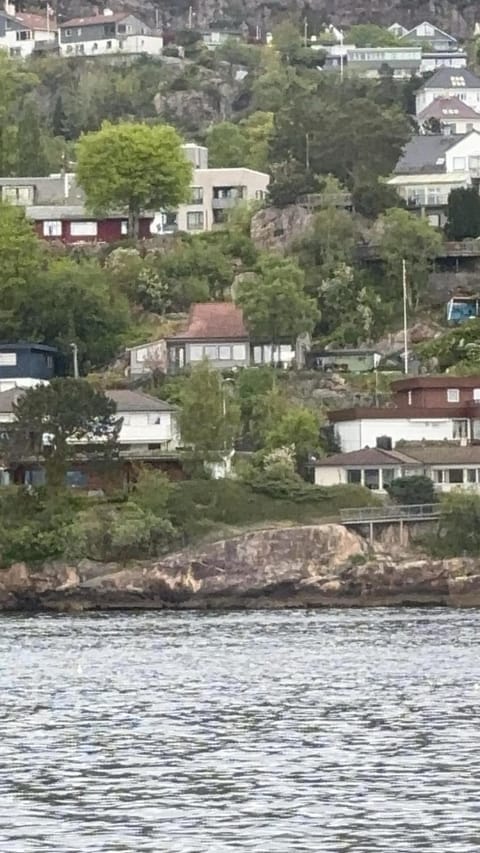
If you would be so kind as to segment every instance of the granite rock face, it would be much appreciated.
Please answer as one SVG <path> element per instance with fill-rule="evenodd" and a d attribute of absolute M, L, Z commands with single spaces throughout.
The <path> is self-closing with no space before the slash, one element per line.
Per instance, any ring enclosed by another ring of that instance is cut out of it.
<path fill-rule="evenodd" d="M 45 566 L 40 570 L 17 564 L 0 574 L 0 610 L 49 610 L 71 612 L 100 609 L 195 609 L 315 607 L 352 607 L 420 605 L 480 606 L 480 560 L 467 559 L 435 560 L 391 551 L 379 546 L 372 550 L 364 539 L 340 525 L 332 524 L 262 530 L 215 543 L 198 551 L 180 552 L 159 561 L 140 563 L 127 567 L 83 561 L 74 567 L 56 563 Z"/>

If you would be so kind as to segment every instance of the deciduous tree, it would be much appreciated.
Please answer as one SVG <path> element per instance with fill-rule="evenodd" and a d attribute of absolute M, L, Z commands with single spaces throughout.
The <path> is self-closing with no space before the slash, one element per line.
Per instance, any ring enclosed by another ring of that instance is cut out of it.
<path fill-rule="evenodd" d="M 382 235 L 380 239 L 379 248 L 380 255 L 384 262 L 391 285 L 400 296 L 402 288 L 402 260 L 405 260 L 408 279 L 408 300 L 411 308 L 418 307 L 422 295 L 425 291 L 428 283 L 428 276 L 432 268 L 432 263 L 442 244 L 442 239 L 439 233 L 432 228 L 427 220 L 416 216 L 403 209 L 394 208 L 388 210 L 381 219 Z"/>
<path fill-rule="evenodd" d="M 193 368 L 190 376 L 184 384 L 181 391 L 181 405 L 179 419 L 179 425 L 183 443 L 192 448 L 197 458 L 212 459 L 231 449 L 235 438 L 238 434 L 240 422 L 240 409 L 226 387 L 219 372 L 211 368 L 206 360 Z"/>
<path fill-rule="evenodd" d="M 473 188 L 460 188 L 451 191 L 448 198 L 448 219 L 446 230 L 448 237 L 454 240 L 462 240 L 466 238 L 477 238 L 480 234 L 480 196 L 477 189 Z"/>
<path fill-rule="evenodd" d="M 187 200 L 192 168 L 181 147 L 181 139 L 173 127 L 166 125 L 152 125 L 122 123 L 115 125 L 105 121 L 100 131 L 86 134 L 80 140 L 77 147 L 77 177 L 86 194 L 88 206 L 93 210 L 101 212 L 124 207 L 128 210 L 128 231 L 130 237 L 137 237 L 140 213 L 147 209 L 161 209 L 175 206 Z"/>

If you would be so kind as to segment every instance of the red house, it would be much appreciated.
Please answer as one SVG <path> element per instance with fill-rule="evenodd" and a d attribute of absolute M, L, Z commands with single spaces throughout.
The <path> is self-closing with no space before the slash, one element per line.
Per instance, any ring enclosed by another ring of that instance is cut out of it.
<path fill-rule="evenodd" d="M 128 236 L 128 221 L 125 213 L 112 213 L 104 217 L 97 217 L 87 212 L 82 205 L 34 205 L 26 208 L 26 217 L 34 222 L 35 229 L 39 237 L 51 241 L 61 241 L 69 244 L 81 242 L 104 242 L 108 243 L 120 241 Z M 139 220 L 139 238 L 148 238 L 152 236 L 150 228 L 154 218 L 153 214 L 145 213 Z"/>

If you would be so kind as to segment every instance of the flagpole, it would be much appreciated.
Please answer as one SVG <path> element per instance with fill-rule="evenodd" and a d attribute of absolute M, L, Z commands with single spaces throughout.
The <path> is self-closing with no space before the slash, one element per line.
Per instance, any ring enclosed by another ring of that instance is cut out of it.
<path fill-rule="evenodd" d="M 404 258 L 402 261 L 402 276 L 403 298 L 403 322 L 404 344 L 404 370 L 405 374 L 408 374 L 409 368 L 408 335 L 407 301 L 407 289 L 406 266 L 406 262 Z"/>

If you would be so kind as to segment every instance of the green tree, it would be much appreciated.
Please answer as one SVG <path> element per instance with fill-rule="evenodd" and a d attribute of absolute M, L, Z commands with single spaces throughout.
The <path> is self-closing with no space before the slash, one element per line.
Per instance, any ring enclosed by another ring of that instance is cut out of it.
<path fill-rule="evenodd" d="M 477 557 L 480 553 L 480 498 L 479 494 L 463 493 L 459 491 L 450 493 L 443 497 L 441 505 L 441 514 L 438 533 L 434 542 L 434 550 L 444 556 L 468 554 Z"/>
<path fill-rule="evenodd" d="M 460 188 L 451 191 L 448 198 L 448 220 L 446 228 L 447 235 L 450 239 L 457 240 L 462 240 L 469 237 L 474 238 L 480 236 L 480 196 L 476 188 Z"/>
<path fill-rule="evenodd" d="M 93 388 L 87 381 L 69 378 L 55 378 L 47 385 L 40 385 L 27 390 L 13 406 L 15 419 L 8 442 L 7 453 L 11 452 L 18 458 L 18 452 L 30 453 L 44 459 L 48 486 L 56 491 L 64 485 L 68 464 L 78 451 L 77 443 L 97 443 L 98 452 L 106 455 L 114 447 L 121 423 L 115 415 L 116 405 L 101 392 Z"/>
<path fill-rule="evenodd" d="M 380 256 L 384 262 L 387 275 L 394 293 L 401 295 L 402 289 L 402 260 L 405 260 L 408 283 L 407 293 L 410 308 L 417 308 L 427 288 L 429 275 L 435 257 L 441 248 L 442 240 L 440 234 L 431 227 L 427 220 L 418 217 L 402 209 L 395 208 L 387 210 L 381 219 L 382 234 L 379 245 Z"/>
<path fill-rule="evenodd" d="M 240 419 L 240 411 L 237 404 L 230 395 L 220 373 L 209 366 L 208 362 L 204 361 L 193 368 L 191 374 L 181 389 L 181 405 L 179 417 L 179 426 L 183 444 L 192 448 L 196 457 L 203 459 L 213 459 L 226 450 L 230 450 L 239 431 Z"/>
<path fill-rule="evenodd" d="M 304 273 L 293 259 L 284 259 L 266 256 L 260 262 L 257 268 L 257 276 L 242 281 L 238 287 L 237 302 L 242 307 L 250 333 L 257 338 L 262 338 L 272 343 L 272 361 L 274 358 L 274 347 L 284 340 L 289 340 L 293 345 L 298 335 L 312 331 L 319 314 L 314 301 L 305 292 Z"/>
<path fill-rule="evenodd" d="M 142 210 L 168 208 L 187 200 L 192 168 L 181 147 L 181 140 L 174 128 L 167 125 L 149 125 L 122 123 L 115 125 L 105 121 L 100 131 L 83 135 L 77 146 L 77 177 L 86 194 L 88 205 L 97 212 L 122 207 L 128 210 L 128 232 L 131 237 L 137 237 L 139 217 Z"/>
<path fill-rule="evenodd" d="M 21 258 L 25 268 L 20 277 L 13 275 L 10 281 L 3 279 L 0 285 L 0 296 L 2 308 L 0 314 L 0 334 L 3 339 L 26 339 L 58 346 L 67 358 L 71 359 L 71 343 L 76 342 L 78 346 L 80 367 L 82 371 L 97 367 L 103 367 L 115 354 L 123 342 L 130 323 L 130 317 L 127 300 L 112 286 L 107 274 L 94 261 L 77 263 L 69 259 L 54 259 L 48 267 L 24 263 L 27 258 Z M 1 232 L 0 228 L 0 258 L 1 254 Z"/>
<path fill-rule="evenodd" d="M 240 126 L 229 121 L 225 121 L 214 125 L 209 131 L 206 138 L 206 143 L 209 153 L 209 164 L 215 168 L 225 168 L 245 166 L 248 155 L 248 142 L 247 137 Z"/>
<path fill-rule="evenodd" d="M 46 266 L 47 258 L 45 246 L 35 235 L 32 224 L 28 221 L 22 208 L 6 204 L 0 204 L 0 261 L 2 272 L 0 287 L 1 302 L 0 309 L 0 318 L 5 318 L 10 309 L 10 302 L 17 296 L 16 291 L 20 289 Z M 33 304 L 31 308 L 34 313 L 35 308 Z"/>
<path fill-rule="evenodd" d="M 354 249 L 360 236 L 358 224 L 351 214 L 343 210 L 327 207 L 316 214 L 311 226 L 295 247 L 301 267 L 305 270 L 307 281 L 307 287 L 310 293 L 318 292 L 320 282 L 332 276 L 341 264 L 352 264 Z"/>
<path fill-rule="evenodd" d="M 36 98 L 28 97 L 23 102 L 18 124 L 17 145 L 17 156 L 16 173 L 21 176 L 39 176 L 48 175 L 50 163 L 47 154 L 47 136 L 43 128 Z"/>
<path fill-rule="evenodd" d="M 23 63 L 12 62 L 7 53 L 1 50 L 0 55 L 0 174 L 5 175 L 14 174 L 17 160 L 17 118 L 19 106 L 22 97 L 34 88 L 38 82 L 38 78 L 28 70 Z"/>
<path fill-rule="evenodd" d="M 290 406 L 276 424 L 265 434 L 265 445 L 268 450 L 283 447 L 293 447 L 298 461 L 306 458 L 309 453 L 317 450 L 319 443 L 319 423 L 316 415 L 310 410 L 302 406 Z"/>
<path fill-rule="evenodd" d="M 348 33 L 347 39 L 349 44 L 353 44 L 357 47 L 371 47 L 394 46 L 400 46 L 405 43 L 400 40 L 388 30 L 375 24 L 360 24 L 352 26 Z"/>
<path fill-rule="evenodd" d="M 430 504 L 436 501 L 435 491 L 433 481 L 429 477 L 421 475 L 401 477 L 396 478 L 386 487 L 389 495 L 397 504 Z"/>
<path fill-rule="evenodd" d="M 269 149 L 270 141 L 273 131 L 274 116 L 272 112 L 256 111 L 241 122 L 241 127 L 245 137 L 246 143 L 246 156 L 244 162 L 240 164 L 256 170 L 264 171 L 269 168 Z"/>

